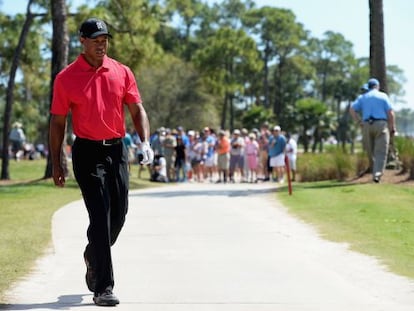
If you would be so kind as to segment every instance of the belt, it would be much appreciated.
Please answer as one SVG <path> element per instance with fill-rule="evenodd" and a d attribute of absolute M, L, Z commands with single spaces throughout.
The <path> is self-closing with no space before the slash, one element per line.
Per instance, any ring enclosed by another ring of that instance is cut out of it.
<path fill-rule="evenodd" d="M 370 118 L 365 120 L 364 121 L 364 122 L 375 121 L 387 121 L 387 119 L 382 119 Z"/>
<path fill-rule="evenodd" d="M 387 121 L 387 119 L 382 119 L 372 118 L 368 118 L 370 119 L 365 119 L 364 122 L 367 122 L 372 123 L 378 121 Z"/>
<path fill-rule="evenodd" d="M 118 144 L 122 142 L 122 138 L 116 138 L 100 140 L 92 140 L 84 138 L 77 137 L 76 140 L 80 142 L 88 143 L 105 146 L 110 146 Z"/>

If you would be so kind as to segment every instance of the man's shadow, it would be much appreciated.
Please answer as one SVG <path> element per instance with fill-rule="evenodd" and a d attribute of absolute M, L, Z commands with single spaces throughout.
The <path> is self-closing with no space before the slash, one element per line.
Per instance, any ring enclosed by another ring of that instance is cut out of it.
<path fill-rule="evenodd" d="M 79 294 L 75 295 L 63 295 L 58 297 L 57 300 L 58 301 L 41 303 L 13 304 L 6 304 L 0 303 L 0 310 L 30 310 L 41 309 L 62 310 L 67 310 L 73 307 L 80 307 L 93 305 L 92 299 L 89 299 L 90 303 L 85 303 L 85 296 L 89 296 L 92 294 Z M 86 302 L 88 299 L 86 297 Z"/>

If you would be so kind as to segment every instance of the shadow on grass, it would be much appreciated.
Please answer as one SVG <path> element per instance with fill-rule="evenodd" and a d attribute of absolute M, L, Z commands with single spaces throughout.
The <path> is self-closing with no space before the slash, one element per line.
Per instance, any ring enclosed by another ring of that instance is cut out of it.
<path fill-rule="evenodd" d="M 8 181 L 4 181 L 0 183 L 0 189 L 3 188 L 17 188 L 31 186 L 35 186 L 47 188 L 55 188 L 55 186 L 52 179 L 38 178 L 39 179 L 28 180 Z M 68 188 L 78 188 L 78 186 L 76 182 L 73 178 L 68 178 L 66 181 L 65 187 Z"/>
<path fill-rule="evenodd" d="M 29 186 L 33 186 L 37 187 L 55 189 L 56 187 L 51 178 L 36 178 L 38 179 L 26 180 L 6 180 L 0 181 L 0 189 L 9 189 L 13 188 L 18 189 L 23 188 Z M 157 186 L 150 182 L 143 179 L 130 178 L 130 190 L 135 190 L 149 188 Z M 78 189 L 79 187 L 76 181 L 73 177 L 66 178 L 65 188 Z"/>
<path fill-rule="evenodd" d="M 31 303 L 17 304 L 0 304 L 0 310 L 33 310 L 40 309 L 45 310 L 43 309 L 58 310 L 67 310 L 73 307 L 84 307 L 94 305 L 93 303 L 83 303 L 84 299 L 83 296 L 91 296 L 91 294 L 87 295 L 81 294 L 75 295 L 63 295 L 58 297 L 56 301 L 50 302 Z"/>
<path fill-rule="evenodd" d="M 351 182 L 331 182 L 324 181 L 320 182 L 314 182 L 294 183 L 292 186 L 292 193 L 294 194 L 295 191 L 300 191 L 316 189 L 337 188 L 343 188 L 353 186 L 357 185 L 356 184 Z M 289 186 L 285 185 L 277 188 L 276 192 L 283 192 L 288 191 L 288 187 Z M 359 183 L 360 185 L 364 184 L 368 184 L 371 182 L 366 182 L 362 183 Z"/>

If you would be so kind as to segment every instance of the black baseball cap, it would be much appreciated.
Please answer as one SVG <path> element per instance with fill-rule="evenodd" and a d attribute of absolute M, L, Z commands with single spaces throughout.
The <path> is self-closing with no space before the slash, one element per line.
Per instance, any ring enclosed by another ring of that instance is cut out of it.
<path fill-rule="evenodd" d="M 99 19 L 95 18 L 90 18 L 83 22 L 79 30 L 79 36 L 93 39 L 101 35 L 106 35 L 112 38 L 112 36 L 109 32 L 107 26 L 105 22 Z"/>

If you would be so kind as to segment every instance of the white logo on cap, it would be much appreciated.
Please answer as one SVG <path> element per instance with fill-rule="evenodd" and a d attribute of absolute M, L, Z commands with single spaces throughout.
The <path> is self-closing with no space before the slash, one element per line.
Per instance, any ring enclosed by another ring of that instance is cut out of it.
<path fill-rule="evenodd" d="M 104 27 L 102 22 L 98 21 L 96 23 L 96 27 L 99 29 L 103 29 Z"/>

